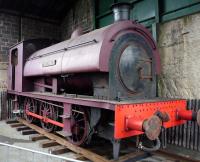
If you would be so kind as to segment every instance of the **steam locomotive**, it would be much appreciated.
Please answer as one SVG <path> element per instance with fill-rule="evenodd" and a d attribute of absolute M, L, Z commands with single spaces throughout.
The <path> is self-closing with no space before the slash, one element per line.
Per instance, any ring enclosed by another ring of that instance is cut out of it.
<path fill-rule="evenodd" d="M 120 140 L 130 137 L 134 137 L 144 135 L 150 140 L 156 140 L 159 144 L 159 136 L 162 128 L 168 128 L 183 124 L 188 120 L 192 120 L 197 121 L 200 125 L 200 112 L 195 112 L 186 109 L 187 105 L 186 100 L 180 99 L 166 99 L 156 98 L 156 77 L 160 72 L 161 67 L 159 53 L 156 45 L 149 31 L 141 25 L 133 21 L 129 20 L 129 6 L 126 2 L 113 5 L 114 17 L 115 22 L 110 25 L 82 35 L 80 28 L 72 33 L 71 39 L 58 43 L 53 40 L 47 39 L 33 39 L 20 42 L 10 48 L 9 56 L 8 79 L 8 94 L 14 105 L 13 113 L 23 113 L 26 120 L 31 123 L 39 121 L 43 129 L 49 132 L 57 131 L 68 139 L 72 143 L 76 145 L 80 145 L 91 142 L 93 134 L 110 140 L 113 144 L 113 155 L 115 159 L 118 158 L 120 147 Z"/>

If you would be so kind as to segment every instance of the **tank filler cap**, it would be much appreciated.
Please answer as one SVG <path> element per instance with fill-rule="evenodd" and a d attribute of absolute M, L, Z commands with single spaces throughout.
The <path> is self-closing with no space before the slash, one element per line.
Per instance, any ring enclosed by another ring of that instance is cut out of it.
<path fill-rule="evenodd" d="M 81 27 L 79 27 L 77 28 L 73 31 L 71 35 L 71 39 L 76 38 L 83 34 L 83 31 Z"/>
<path fill-rule="evenodd" d="M 116 22 L 126 20 L 130 20 L 130 7 L 131 7 L 130 3 L 122 2 L 118 2 L 120 3 L 116 3 L 111 6 L 112 12 L 113 10 L 114 18 L 114 22 Z"/>

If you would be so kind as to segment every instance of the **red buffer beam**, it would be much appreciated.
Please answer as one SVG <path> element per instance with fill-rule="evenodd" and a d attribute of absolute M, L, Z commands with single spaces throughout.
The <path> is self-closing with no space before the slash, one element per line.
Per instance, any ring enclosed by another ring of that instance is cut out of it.
<path fill-rule="evenodd" d="M 145 103 L 123 104 L 116 105 L 115 112 L 115 138 L 118 139 L 134 136 L 144 134 L 151 140 L 155 140 L 159 135 L 161 130 L 161 127 L 168 128 L 176 126 L 183 124 L 188 120 L 193 121 L 197 121 L 198 125 L 200 125 L 200 109 L 197 113 L 191 110 L 187 110 L 187 101 L 185 100 L 167 100 L 169 101 L 153 102 Z"/>

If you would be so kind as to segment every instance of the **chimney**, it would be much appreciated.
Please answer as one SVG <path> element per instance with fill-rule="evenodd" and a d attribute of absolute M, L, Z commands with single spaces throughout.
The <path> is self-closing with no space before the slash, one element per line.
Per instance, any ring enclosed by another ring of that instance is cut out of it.
<path fill-rule="evenodd" d="M 116 3 L 111 6 L 112 11 L 113 9 L 114 18 L 114 22 L 122 21 L 126 20 L 130 20 L 130 3 L 125 3 L 121 2 L 123 3 Z"/>

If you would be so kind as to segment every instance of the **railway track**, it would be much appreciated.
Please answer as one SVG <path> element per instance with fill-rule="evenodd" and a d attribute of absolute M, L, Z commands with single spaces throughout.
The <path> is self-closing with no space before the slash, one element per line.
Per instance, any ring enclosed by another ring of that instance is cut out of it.
<path fill-rule="evenodd" d="M 122 154 L 117 161 L 111 159 L 111 152 L 109 152 L 113 149 L 109 149 L 107 146 L 101 145 L 96 147 L 90 147 L 84 148 L 77 146 L 74 145 L 70 143 L 65 139 L 57 134 L 47 132 L 41 128 L 35 125 L 29 123 L 25 120 L 24 120 L 20 118 L 17 120 L 10 120 L 5 123 L 9 124 L 12 127 L 19 131 L 24 135 L 30 135 L 30 140 L 34 141 L 38 141 L 42 140 L 40 143 L 41 147 L 45 148 L 52 147 L 50 148 L 49 149 L 49 153 L 59 155 L 57 154 L 62 154 L 70 151 L 76 154 L 77 159 L 86 160 L 84 161 L 105 162 L 199 162 L 199 160 L 192 159 L 188 157 L 178 155 L 164 150 L 160 150 L 156 152 L 150 153 L 148 153 L 141 151 L 136 150 L 135 148 L 131 149 L 126 148 L 125 150 L 122 150 Z"/>

